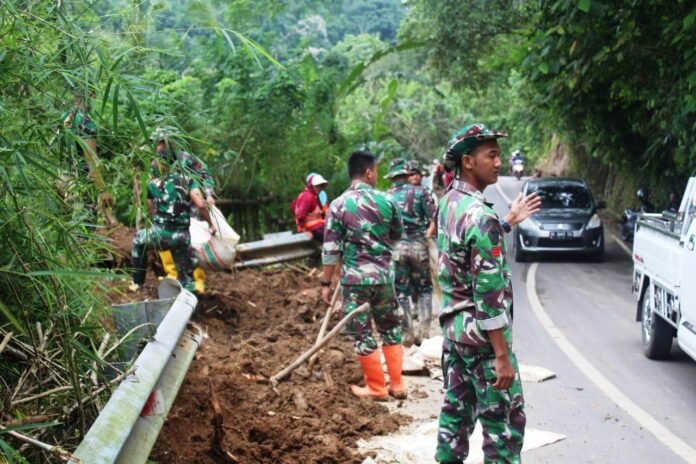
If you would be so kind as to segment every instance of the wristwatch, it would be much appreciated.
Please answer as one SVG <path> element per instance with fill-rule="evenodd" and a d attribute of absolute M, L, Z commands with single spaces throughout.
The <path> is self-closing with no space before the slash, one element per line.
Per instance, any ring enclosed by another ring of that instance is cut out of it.
<path fill-rule="evenodd" d="M 320 280 L 320 283 L 322 287 L 330 287 L 331 283 L 331 281 L 326 281 Z"/>
<path fill-rule="evenodd" d="M 510 233 L 512 229 L 512 228 L 508 222 L 504 220 L 503 219 L 500 223 L 501 226 L 505 232 L 506 233 Z"/>

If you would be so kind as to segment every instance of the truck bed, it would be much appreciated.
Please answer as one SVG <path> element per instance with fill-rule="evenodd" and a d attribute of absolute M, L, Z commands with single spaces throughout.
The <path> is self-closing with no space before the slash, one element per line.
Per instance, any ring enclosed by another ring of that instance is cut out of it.
<path fill-rule="evenodd" d="M 676 214 L 662 213 L 652 214 L 644 213 L 639 218 L 637 222 L 637 229 L 644 227 L 651 229 L 668 237 L 676 240 L 680 240 L 680 234 L 683 224 Z"/>

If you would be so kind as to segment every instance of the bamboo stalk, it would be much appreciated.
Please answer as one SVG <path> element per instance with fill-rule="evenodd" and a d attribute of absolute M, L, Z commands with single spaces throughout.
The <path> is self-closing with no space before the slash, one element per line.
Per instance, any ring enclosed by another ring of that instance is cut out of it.
<path fill-rule="evenodd" d="M 0 354 L 4 351 L 13 335 L 13 332 L 8 332 L 0 343 Z"/>
<path fill-rule="evenodd" d="M 74 387 L 67 385 L 69 386 L 63 386 L 48 390 L 36 395 L 19 399 L 11 402 L 11 405 L 14 406 L 32 401 L 49 396 L 55 393 L 72 390 Z"/>
<path fill-rule="evenodd" d="M 43 450 L 55 456 L 64 462 L 69 462 L 72 458 L 71 454 L 59 446 L 51 445 L 37 440 L 33 438 L 11 430 L 5 432 L 15 438 L 23 442 Z M 0 425 L 0 430 L 7 430 L 7 427 Z"/>
<path fill-rule="evenodd" d="M 340 282 L 336 287 L 333 294 L 331 301 L 321 325 L 317 338 L 315 342 L 315 345 L 321 341 L 325 334 L 330 320 L 339 296 L 341 287 Z M 318 358 L 319 353 L 315 353 L 309 360 L 308 369 L 311 373 Z"/>
<path fill-rule="evenodd" d="M 299 366 L 336 336 L 340 331 L 351 319 L 360 314 L 368 311 L 370 307 L 369 303 L 364 303 L 349 314 L 345 316 L 342 320 L 338 322 L 334 328 L 318 343 L 298 357 L 293 363 L 270 378 L 269 380 L 274 389 L 275 390 L 280 381 L 284 379 L 290 373 Z"/>

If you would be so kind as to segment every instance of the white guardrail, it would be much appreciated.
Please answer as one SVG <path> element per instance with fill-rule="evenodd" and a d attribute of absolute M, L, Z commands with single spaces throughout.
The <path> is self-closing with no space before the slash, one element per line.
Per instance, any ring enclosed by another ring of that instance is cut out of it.
<path fill-rule="evenodd" d="M 236 248 L 237 252 L 237 261 L 234 266 L 239 269 L 240 268 L 269 265 L 280 262 L 303 258 L 319 254 L 320 250 L 320 246 L 314 242 L 307 234 L 302 233 L 294 234 L 291 232 L 280 232 L 282 233 L 266 234 L 263 240 L 239 244 Z"/>
<path fill-rule="evenodd" d="M 159 325 L 153 340 L 149 341 L 133 365 L 134 372 L 123 380 L 91 427 L 69 462 L 73 464 L 141 464 L 146 462 L 162 426 L 172 405 L 192 360 L 203 338 L 203 332 L 198 328 L 186 329 L 198 299 L 193 294 L 181 288 L 176 280 L 166 279 L 160 289 L 160 298 L 171 297 L 178 293 L 166 315 Z"/>

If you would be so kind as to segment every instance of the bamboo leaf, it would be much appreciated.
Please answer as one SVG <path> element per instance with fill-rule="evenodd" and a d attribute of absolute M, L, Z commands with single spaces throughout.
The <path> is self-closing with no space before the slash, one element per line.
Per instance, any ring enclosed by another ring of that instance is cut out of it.
<path fill-rule="evenodd" d="M 20 321 L 15 316 L 12 311 L 4 302 L 5 301 L 0 300 L 0 311 L 6 318 L 22 335 L 26 335 L 26 330 Z"/>
<path fill-rule="evenodd" d="M 114 93 L 112 110 L 113 122 L 113 130 L 117 130 L 118 125 L 118 121 L 119 93 L 119 85 L 118 82 L 114 88 Z"/>
<path fill-rule="evenodd" d="M 57 421 L 52 421 L 48 422 L 25 424 L 13 426 L 7 426 L 0 430 L 0 435 L 4 434 L 11 431 L 19 432 L 28 431 L 49 427 L 54 427 L 61 424 Z"/>
<path fill-rule="evenodd" d="M 148 137 L 147 129 L 142 118 L 140 110 L 138 105 L 130 90 L 126 89 L 126 94 L 130 102 L 132 108 L 134 112 L 139 126 L 144 139 L 147 139 Z"/>
<path fill-rule="evenodd" d="M 101 113 L 103 114 L 105 107 L 106 103 L 108 100 L 109 95 L 110 91 L 113 81 L 113 76 L 110 76 L 108 80 L 106 85 L 102 99 L 102 104 L 100 112 Z"/>
<path fill-rule="evenodd" d="M 28 463 L 21 455 L 4 440 L 0 439 L 0 448 L 3 452 L 3 456 L 7 459 L 9 464 L 21 463 L 22 464 Z"/>
<path fill-rule="evenodd" d="M 78 271 L 70 269 L 56 269 L 52 270 L 34 271 L 23 274 L 30 277 L 45 276 L 52 276 L 75 277 L 89 277 L 104 278 L 110 275 L 106 272 L 94 271 Z"/>

